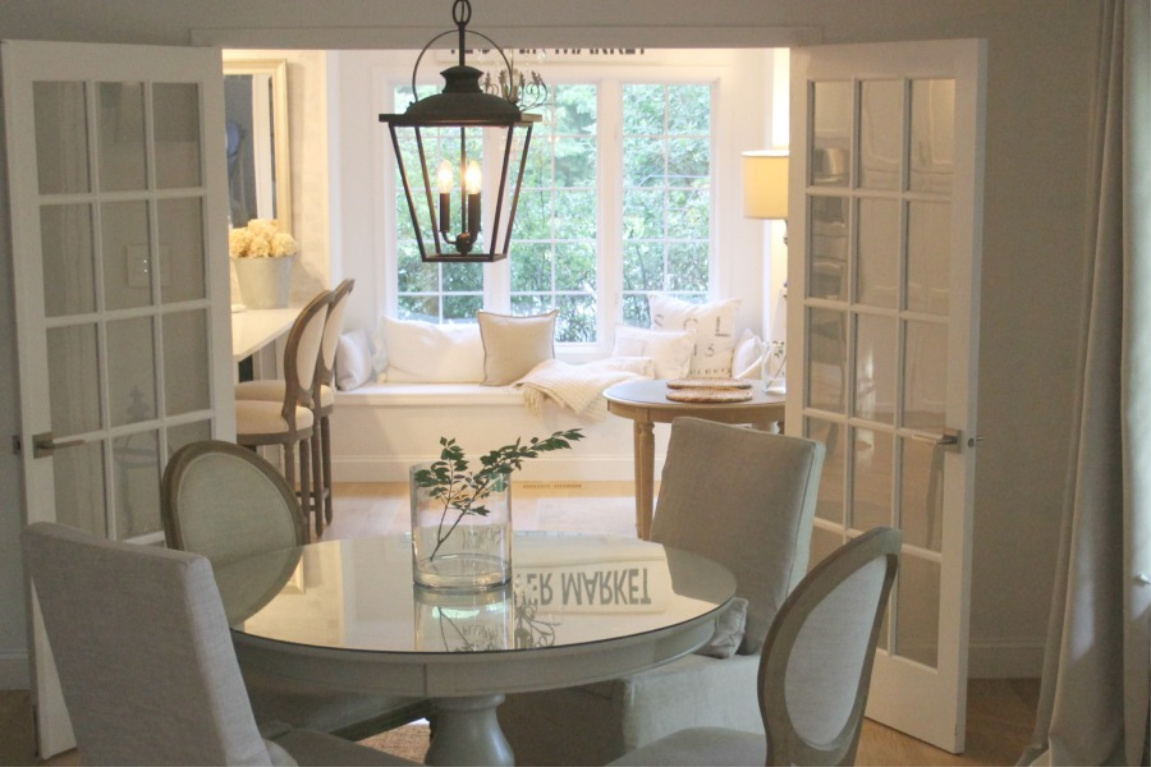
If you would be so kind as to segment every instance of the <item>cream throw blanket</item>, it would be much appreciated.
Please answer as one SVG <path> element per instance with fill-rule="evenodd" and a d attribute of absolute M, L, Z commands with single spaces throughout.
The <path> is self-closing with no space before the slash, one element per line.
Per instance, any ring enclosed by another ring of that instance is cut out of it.
<path fill-rule="evenodd" d="M 601 394 L 605 389 L 617 383 L 632 379 L 652 377 L 652 360 L 645 357 L 617 357 L 576 365 L 552 359 L 540 363 L 513 385 L 521 390 L 525 405 L 534 415 L 542 415 L 545 400 L 549 399 L 579 415 L 599 419 L 606 417 L 606 401 Z"/>

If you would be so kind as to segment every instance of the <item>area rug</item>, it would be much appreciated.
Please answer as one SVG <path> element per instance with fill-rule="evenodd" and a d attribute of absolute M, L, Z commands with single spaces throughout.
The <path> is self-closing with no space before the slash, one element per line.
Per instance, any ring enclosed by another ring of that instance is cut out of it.
<path fill-rule="evenodd" d="M 430 727 L 425 723 L 417 723 L 399 727 L 360 741 L 361 744 L 420 764 L 424 763 L 430 740 Z"/>
<path fill-rule="evenodd" d="M 635 520 L 635 500 L 628 497 L 573 497 L 569 498 L 543 498 L 538 501 L 537 512 L 537 524 L 539 529 L 549 531 L 575 532 L 618 535 L 628 537 L 636 537 Z"/>

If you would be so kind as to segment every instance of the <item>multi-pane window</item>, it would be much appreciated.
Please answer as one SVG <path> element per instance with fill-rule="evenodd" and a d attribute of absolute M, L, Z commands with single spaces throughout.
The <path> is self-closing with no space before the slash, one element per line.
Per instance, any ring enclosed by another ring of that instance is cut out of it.
<path fill-rule="evenodd" d="M 653 292 L 672 293 L 686 300 L 705 300 L 709 286 L 711 199 L 710 187 L 711 121 L 711 86 L 705 85 L 624 85 L 623 90 L 623 311 L 625 323 L 646 326 L 649 320 L 647 295 Z"/>
<path fill-rule="evenodd" d="M 554 86 L 532 144 L 517 213 L 511 260 L 511 310 L 516 315 L 536 314 L 558 308 L 556 342 L 596 342 L 597 318 L 597 141 L 597 88 L 593 85 L 558 85 Z"/>
<path fill-rule="evenodd" d="M 395 203 L 398 317 L 443 322 L 469 322 L 479 308 L 525 316 L 558 309 L 556 342 L 590 344 L 602 341 L 596 331 L 618 321 L 646 326 L 648 293 L 671 293 L 687 300 L 705 300 L 709 289 L 711 226 L 712 85 L 704 83 L 672 84 L 618 84 L 616 99 L 605 99 L 600 85 L 587 83 L 553 83 L 548 103 L 534 110 L 544 118 L 534 128 L 506 270 L 475 264 L 422 264 L 398 175 Z M 410 87 L 397 87 L 395 111 L 403 111 L 412 100 Z M 605 236 L 602 227 L 609 221 L 620 221 L 619 236 Z M 622 135 L 623 148 L 605 151 L 603 141 L 618 141 Z M 404 147 L 405 163 L 415 159 L 415 146 Z M 623 288 L 620 296 L 604 289 L 613 282 Z M 437 147 L 427 150 L 432 164 Z"/>

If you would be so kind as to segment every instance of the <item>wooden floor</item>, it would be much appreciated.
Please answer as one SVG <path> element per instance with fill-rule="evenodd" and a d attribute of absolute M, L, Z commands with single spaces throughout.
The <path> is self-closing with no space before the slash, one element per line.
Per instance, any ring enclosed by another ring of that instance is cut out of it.
<path fill-rule="evenodd" d="M 967 749 L 963 755 L 952 755 L 871 721 L 866 721 L 857 760 L 858 765 L 1013 765 L 1031 740 L 1039 688 L 1038 679 L 1004 680 L 970 680 L 968 692 Z M 325 531 L 323 539 L 348 538 L 408 529 L 406 484 L 346 484 L 335 487 L 336 509 L 334 524 Z M 70 765 L 81 764 L 74 751 L 45 762 L 36 760 L 28 691 L 0 691 L 0 765 Z M 539 499 L 551 497 L 577 497 L 632 496 L 632 483 L 564 483 L 516 483 L 513 489 L 516 528 L 532 529 Z"/>

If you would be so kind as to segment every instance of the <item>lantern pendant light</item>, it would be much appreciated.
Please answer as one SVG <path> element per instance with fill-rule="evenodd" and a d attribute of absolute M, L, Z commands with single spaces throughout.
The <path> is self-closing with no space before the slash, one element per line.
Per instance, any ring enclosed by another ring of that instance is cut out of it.
<path fill-rule="evenodd" d="M 455 0 L 451 13 L 458 29 L 438 34 L 423 47 L 412 73 L 412 93 L 416 94 L 416 76 L 421 60 L 433 43 L 458 30 L 459 63 L 441 72 L 446 84 L 441 93 L 414 101 L 403 114 L 381 114 L 379 119 L 388 125 L 409 211 L 423 262 L 492 262 L 507 257 L 533 126 L 541 116 L 524 113 L 514 101 L 484 91 L 479 83 L 483 72 L 465 63 L 465 37 L 472 13 L 469 0 Z M 482 181 L 483 168 L 491 169 L 501 169 L 494 199 L 483 200 Z M 401 146 L 414 141 L 419 167 L 408 168 Z M 488 42 L 501 55 L 510 80 L 515 73 L 503 50 L 486 35 L 471 31 Z M 484 162 L 484 150 L 503 149 L 496 162 Z M 481 216 L 490 207 L 490 225 L 484 227 Z M 509 169 L 514 173 L 509 188 Z"/>

